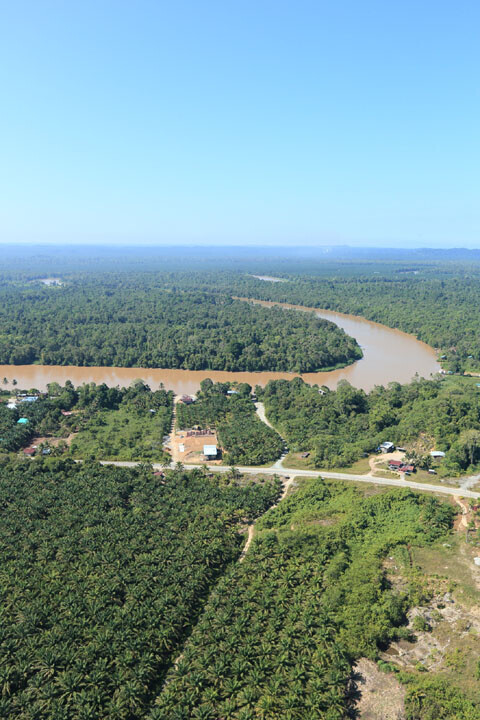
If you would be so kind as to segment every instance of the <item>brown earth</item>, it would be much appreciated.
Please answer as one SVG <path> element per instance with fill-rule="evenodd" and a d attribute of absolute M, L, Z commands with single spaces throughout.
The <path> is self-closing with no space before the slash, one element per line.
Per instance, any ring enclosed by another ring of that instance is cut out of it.
<path fill-rule="evenodd" d="M 66 437 L 49 437 L 43 436 L 35 437 L 29 444 L 29 446 L 38 446 L 42 444 L 47 444 L 53 447 L 57 447 L 60 443 L 65 442 L 69 447 L 72 441 L 78 433 L 71 433 Z"/>
<path fill-rule="evenodd" d="M 218 445 L 217 436 L 215 431 L 211 431 L 211 434 L 198 436 L 193 436 L 187 437 L 187 432 L 191 431 L 182 430 L 177 432 L 172 436 L 171 443 L 172 458 L 173 462 L 202 463 L 211 465 L 220 464 L 222 460 L 206 460 L 203 454 L 203 446 L 207 444 L 210 445 Z M 182 444 L 184 447 L 184 451 L 179 450 Z"/>
<path fill-rule="evenodd" d="M 361 658 L 353 667 L 360 696 L 356 706 L 360 720 L 405 720 L 404 700 L 405 696 L 405 690 L 392 673 L 387 673 L 380 671 L 374 662 L 365 658 Z"/>

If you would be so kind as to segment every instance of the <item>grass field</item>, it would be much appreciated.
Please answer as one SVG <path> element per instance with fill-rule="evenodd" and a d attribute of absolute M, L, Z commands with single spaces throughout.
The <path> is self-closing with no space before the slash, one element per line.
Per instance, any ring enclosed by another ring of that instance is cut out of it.
<path fill-rule="evenodd" d="M 304 459 L 300 457 L 301 453 L 289 453 L 284 460 L 283 465 L 285 469 L 297 469 L 318 470 L 319 474 L 321 474 L 322 469 L 331 472 L 341 472 L 355 474 L 366 474 L 370 470 L 368 458 L 362 458 L 348 467 L 334 468 L 316 468 L 312 463 L 310 458 Z"/>
<path fill-rule="evenodd" d="M 170 457 L 163 451 L 162 445 L 164 432 L 169 420 L 170 412 L 169 408 L 159 408 L 155 414 L 149 412 L 140 414 L 132 412 L 131 408 L 120 406 L 119 410 L 107 410 L 96 413 L 80 431 L 71 444 L 71 452 L 74 457 L 85 459 L 126 460 L 144 460 L 162 462 Z"/>

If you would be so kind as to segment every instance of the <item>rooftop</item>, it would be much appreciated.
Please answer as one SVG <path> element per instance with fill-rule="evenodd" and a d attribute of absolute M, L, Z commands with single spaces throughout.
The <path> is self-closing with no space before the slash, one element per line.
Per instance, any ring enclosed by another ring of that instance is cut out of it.
<path fill-rule="evenodd" d="M 209 456 L 209 455 L 216 456 L 217 454 L 217 446 L 215 445 L 204 445 L 203 448 L 203 454 Z"/>

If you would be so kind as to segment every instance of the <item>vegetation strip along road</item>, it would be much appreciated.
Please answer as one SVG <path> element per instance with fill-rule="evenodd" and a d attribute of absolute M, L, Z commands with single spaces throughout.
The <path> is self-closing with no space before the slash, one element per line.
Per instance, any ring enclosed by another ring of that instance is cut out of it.
<path fill-rule="evenodd" d="M 286 468 L 268 467 L 240 466 L 236 468 L 240 473 L 251 474 L 277 475 L 281 477 L 290 476 L 313 478 L 323 477 L 329 479 L 359 482 L 398 487 L 462 497 L 475 498 L 480 497 L 480 493 L 456 487 L 442 486 L 391 478 L 382 478 L 365 475 L 359 475 L 318 470 L 319 471 L 299 470 Z M 188 465 L 186 469 L 205 468 L 212 472 L 232 472 L 230 467 L 215 465 Z M 120 467 L 136 467 L 142 463 L 123 461 L 101 461 L 101 465 L 114 465 Z M 156 470 L 161 470 L 167 467 L 174 469 L 176 465 L 154 464 L 151 466 Z"/>

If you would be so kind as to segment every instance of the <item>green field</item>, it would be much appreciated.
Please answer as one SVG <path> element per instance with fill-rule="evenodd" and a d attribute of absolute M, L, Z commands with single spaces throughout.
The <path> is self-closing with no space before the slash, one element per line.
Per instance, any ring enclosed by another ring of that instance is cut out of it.
<path fill-rule="evenodd" d="M 145 460 L 155 462 L 162 462 L 168 460 L 168 456 L 163 449 L 163 436 L 168 434 L 171 422 L 171 407 L 160 408 L 154 413 L 150 413 L 148 408 L 145 412 L 134 412 L 131 407 L 121 407 L 117 410 L 103 410 L 96 413 L 85 421 L 84 425 L 71 443 L 71 453 L 73 457 L 85 459 L 124 460 Z"/>

